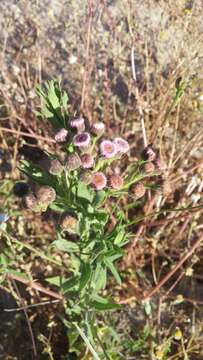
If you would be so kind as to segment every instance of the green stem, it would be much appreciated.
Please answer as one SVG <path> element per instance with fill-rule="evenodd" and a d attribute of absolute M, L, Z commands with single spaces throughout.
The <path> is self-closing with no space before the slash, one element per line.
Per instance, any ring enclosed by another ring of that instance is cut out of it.
<path fill-rule="evenodd" d="M 101 360 L 99 356 L 98 356 L 96 351 L 94 349 L 89 340 L 86 336 L 85 334 L 76 322 L 73 322 L 73 324 L 76 328 L 81 337 L 85 343 L 89 350 L 93 356 L 95 360 Z"/>
<path fill-rule="evenodd" d="M 21 247 L 29 249 L 31 251 L 40 257 L 50 262 L 55 264 L 56 265 L 61 267 L 62 265 L 62 263 L 55 260 L 51 257 L 47 255 L 46 255 L 41 252 L 37 250 L 29 244 L 26 244 L 21 241 L 17 240 L 12 237 L 13 238 L 11 238 L 13 242 L 21 246 Z"/>
<path fill-rule="evenodd" d="M 203 203 L 202 205 L 191 207 L 186 207 L 171 209 L 164 209 L 156 212 L 150 213 L 138 218 L 138 219 L 132 221 L 125 225 L 125 227 L 127 227 L 136 224 L 145 219 L 149 217 L 152 217 L 156 215 L 159 215 L 165 212 L 169 213 L 170 212 L 174 212 L 185 211 L 201 209 L 203 208 Z"/>

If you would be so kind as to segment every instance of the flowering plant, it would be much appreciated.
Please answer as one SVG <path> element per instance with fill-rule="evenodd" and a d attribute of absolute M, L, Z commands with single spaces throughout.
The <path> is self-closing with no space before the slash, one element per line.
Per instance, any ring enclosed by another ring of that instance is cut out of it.
<path fill-rule="evenodd" d="M 64 320 L 69 327 L 69 337 L 73 336 L 74 331 L 90 324 L 86 332 L 92 332 L 90 338 L 93 337 L 93 332 L 96 311 L 118 309 L 119 305 L 103 296 L 102 291 L 107 287 L 107 276 L 110 272 L 118 284 L 121 284 L 121 278 L 115 264 L 117 260 L 123 256 L 123 246 L 129 241 L 129 235 L 124 224 L 124 214 L 117 204 L 116 198 L 127 195 L 130 189 L 132 195 L 136 200 L 145 194 L 145 187 L 141 180 L 156 172 L 154 163 L 156 155 L 150 147 L 145 150 L 144 159 L 131 163 L 126 169 L 122 160 L 130 151 L 130 146 L 125 139 L 118 137 L 110 140 L 105 138 L 105 126 L 103 122 L 97 122 L 90 124 L 81 116 L 72 118 L 68 112 L 68 96 L 62 92 L 58 83 L 51 81 L 46 85 L 44 90 L 38 88 L 38 94 L 42 97 L 43 105 L 40 116 L 47 119 L 53 126 L 55 130 L 54 139 L 59 150 L 59 156 L 47 153 L 45 155 L 45 159 L 41 158 L 37 165 L 24 159 L 21 164 L 21 170 L 34 181 L 33 190 L 26 196 L 25 201 L 28 208 L 34 211 L 46 211 L 48 207 L 55 212 L 57 220 L 57 239 L 51 244 L 61 252 L 69 255 L 63 265 L 63 275 L 54 280 L 54 284 L 59 286 L 65 302 L 65 311 L 68 316 L 68 320 Z M 111 221 L 113 215 L 115 221 Z"/>

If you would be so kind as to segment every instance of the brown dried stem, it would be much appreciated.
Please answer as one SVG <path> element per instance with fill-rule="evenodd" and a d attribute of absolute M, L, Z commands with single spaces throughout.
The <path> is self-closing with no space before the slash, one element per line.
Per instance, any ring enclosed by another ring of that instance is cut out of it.
<path fill-rule="evenodd" d="M 82 88 L 81 99 L 81 111 L 83 110 L 84 106 L 86 90 L 87 82 L 87 75 L 89 64 L 88 65 L 89 59 L 90 41 L 92 25 L 93 16 L 92 11 L 92 1 L 90 0 L 88 2 L 88 13 L 89 19 L 88 23 L 87 38 L 86 48 L 85 61 L 85 68 L 83 78 Z"/>
<path fill-rule="evenodd" d="M 6 277 L 11 280 L 15 280 L 20 282 L 26 285 L 28 288 L 33 289 L 49 296 L 56 299 L 63 300 L 63 296 L 51 290 L 44 287 L 40 284 L 39 283 L 32 280 L 32 281 L 26 279 L 22 277 L 12 273 L 8 273 L 7 272 Z"/>
<path fill-rule="evenodd" d="M 39 135 L 33 134 L 28 133 L 12 129 L 1 127 L 0 126 L 0 131 L 3 131 L 9 133 L 17 134 L 18 136 L 20 135 L 32 138 L 36 138 L 36 139 L 51 143 L 55 143 L 55 140 L 47 137 L 48 138 Z"/>

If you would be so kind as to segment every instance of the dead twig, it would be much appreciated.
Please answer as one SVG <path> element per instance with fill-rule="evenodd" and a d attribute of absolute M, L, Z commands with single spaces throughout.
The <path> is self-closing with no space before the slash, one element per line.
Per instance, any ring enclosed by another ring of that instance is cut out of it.
<path fill-rule="evenodd" d="M 33 134 L 28 133 L 12 129 L 1 127 L 0 126 L 0 131 L 3 131 L 9 133 L 17 134 L 18 136 L 20 135 L 32 138 L 36 138 L 36 139 L 51 143 L 56 143 L 55 140 L 47 137 L 48 138 L 39 135 Z"/>
<path fill-rule="evenodd" d="M 33 289 L 49 296 L 56 299 L 63 300 L 63 296 L 51 290 L 44 287 L 40 284 L 34 281 L 31 281 L 24 278 L 15 274 L 11 273 L 7 273 L 6 276 L 7 278 L 11 280 L 15 280 L 20 282 L 26 285 L 28 288 Z"/>
<path fill-rule="evenodd" d="M 128 266 L 129 266 L 132 261 L 133 257 L 134 250 L 136 245 L 139 238 L 143 233 L 146 227 L 146 224 L 144 223 L 139 226 L 139 227 L 136 235 L 133 240 L 132 244 L 130 245 L 128 254 L 126 262 Z M 150 214 L 156 200 L 156 196 L 154 196 L 149 202 L 149 203 L 146 210 L 145 215 L 146 215 Z"/>
<path fill-rule="evenodd" d="M 16 283 L 14 279 L 11 279 L 13 285 L 15 289 L 16 293 L 18 296 L 20 302 L 22 306 L 25 316 L 30 334 L 31 339 L 32 343 L 34 356 L 37 357 L 37 351 L 34 336 L 32 329 L 31 323 L 27 312 L 25 303 L 23 299 L 20 294 L 19 290 Z"/>
<path fill-rule="evenodd" d="M 14 308 L 4 308 L 4 311 L 7 312 L 17 312 L 27 309 L 25 310 L 32 308 L 40 306 L 50 305 L 60 302 L 60 300 L 58 299 L 55 300 L 45 301 L 38 303 L 28 305 L 20 307 Z"/>
<path fill-rule="evenodd" d="M 87 75 L 89 64 L 88 65 L 89 59 L 90 41 L 91 32 L 92 26 L 93 14 L 92 5 L 92 1 L 90 0 L 88 2 L 88 18 L 89 16 L 87 35 L 86 51 L 85 58 L 85 68 L 83 78 L 82 88 L 81 99 L 81 106 L 80 104 L 81 111 L 83 111 L 85 99 L 86 90 L 87 80 Z"/>
<path fill-rule="evenodd" d="M 137 79 L 135 67 L 134 50 L 134 46 L 132 46 L 131 51 L 131 59 L 132 75 L 135 82 L 135 93 L 138 106 L 138 110 L 141 124 L 143 139 L 143 140 L 144 147 L 147 147 L 148 141 L 147 143 L 147 139 L 145 127 L 144 114 L 141 104 L 140 96 L 138 87 L 137 83 Z"/>

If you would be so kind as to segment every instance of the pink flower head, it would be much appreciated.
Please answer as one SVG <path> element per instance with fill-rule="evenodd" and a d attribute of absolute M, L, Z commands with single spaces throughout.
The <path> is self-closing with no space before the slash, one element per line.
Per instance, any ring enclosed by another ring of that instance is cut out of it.
<path fill-rule="evenodd" d="M 100 148 L 101 154 L 107 158 L 111 158 L 115 156 L 117 152 L 117 150 L 115 145 L 112 141 L 108 140 L 103 140 L 100 145 Z"/>
<path fill-rule="evenodd" d="M 107 179 L 105 175 L 101 172 L 97 172 L 93 174 L 92 179 L 92 183 L 93 187 L 97 190 L 101 190 L 105 187 L 107 183 Z"/>
<path fill-rule="evenodd" d="M 109 182 L 111 187 L 114 189 L 117 189 L 115 190 L 122 188 L 123 184 L 123 178 L 119 175 L 115 174 L 115 175 L 110 176 Z"/>
<path fill-rule="evenodd" d="M 129 150 L 129 145 L 127 141 L 121 138 L 115 138 L 113 142 L 115 144 L 117 152 L 120 153 L 127 153 Z"/>
<path fill-rule="evenodd" d="M 56 142 L 58 143 L 62 143 L 66 141 L 67 140 L 68 132 L 65 128 L 62 128 L 60 129 L 56 132 L 55 137 L 54 136 Z"/>
<path fill-rule="evenodd" d="M 88 169 L 93 167 L 94 165 L 94 159 L 92 155 L 88 154 L 83 154 L 81 157 L 82 166 L 84 169 Z"/>
<path fill-rule="evenodd" d="M 83 131 L 85 127 L 85 125 L 84 118 L 82 117 L 77 118 L 73 119 L 70 123 L 71 127 L 76 128 L 78 129 L 76 130 Z"/>
<path fill-rule="evenodd" d="M 105 124 L 102 122 L 97 122 L 93 124 L 91 130 L 94 135 L 100 136 L 104 133 L 105 129 Z"/>
<path fill-rule="evenodd" d="M 73 137 L 73 144 L 78 147 L 81 148 L 88 147 L 90 144 L 90 134 L 86 132 L 83 132 L 78 134 Z"/>

